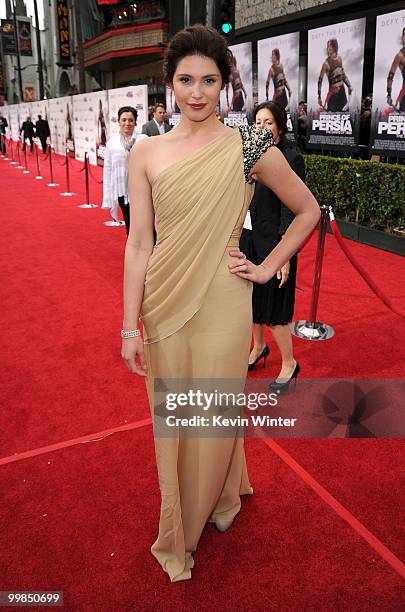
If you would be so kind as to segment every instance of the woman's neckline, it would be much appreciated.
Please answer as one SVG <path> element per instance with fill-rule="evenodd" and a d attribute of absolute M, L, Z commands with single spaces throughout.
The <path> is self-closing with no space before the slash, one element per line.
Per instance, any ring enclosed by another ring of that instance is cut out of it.
<path fill-rule="evenodd" d="M 153 179 L 151 183 L 151 187 L 153 188 L 162 175 L 176 166 L 190 159 L 207 148 L 221 141 L 229 136 L 234 133 L 234 129 L 228 128 L 226 132 L 215 138 L 210 141 L 204 145 L 196 149 L 192 152 L 187 155 L 183 158 L 171 164 L 159 172 Z"/>

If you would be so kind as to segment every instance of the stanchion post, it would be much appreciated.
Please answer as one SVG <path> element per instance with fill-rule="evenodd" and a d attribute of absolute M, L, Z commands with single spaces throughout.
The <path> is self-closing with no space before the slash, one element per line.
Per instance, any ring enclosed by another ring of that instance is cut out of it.
<path fill-rule="evenodd" d="M 37 174 L 34 178 L 38 180 L 43 179 L 43 176 L 41 176 L 40 171 L 39 157 L 38 153 L 38 149 L 37 147 L 35 148 L 36 156 Z"/>
<path fill-rule="evenodd" d="M 310 310 L 310 316 L 309 320 L 302 320 L 294 322 L 290 325 L 291 332 L 296 336 L 302 339 L 311 340 L 325 340 L 331 338 L 335 334 L 334 330 L 330 325 L 316 321 L 322 270 L 325 243 L 327 220 L 331 208 L 328 206 L 321 206 L 321 217 L 319 223 L 319 228 L 317 250 L 313 285 Z"/>
<path fill-rule="evenodd" d="M 6 143 L 7 139 L 5 135 L 3 136 L 4 140 L 2 141 L 6 144 L 4 144 L 5 148 L 4 158 L 6 161 L 9 160 L 8 154 L 7 153 L 7 149 L 8 143 Z M 11 142 L 11 137 L 10 139 L 10 144 Z"/>
<path fill-rule="evenodd" d="M 27 152 L 27 147 L 25 142 L 24 157 L 24 163 L 25 167 L 23 171 L 24 174 L 27 174 L 31 172 L 28 169 Z"/>
<path fill-rule="evenodd" d="M 98 205 L 90 203 L 89 202 L 89 161 L 88 154 L 86 151 L 84 161 L 85 180 L 86 196 L 86 203 L 82 204 L 79 204 L 78 207 L 83 208 L 93 208 L 98 207 Z"/>
<path fill-rule="evenodd" d="M 69 156 L 69 150 L 70 149 L 66 148 L 66 191 L 61 193 L 60 195 L 63 196 L 71 196 L 76 195 L 76 194 L 70 191 L 70 177 Z"/>
<path fill-rule="evenodd" d="M 21 162 L 20 142 L 19 140 L 17 143 L 17 149 L 18 161 L 18 165 L 14 167 L 16 167 L 18 169 L 22 169 L 23 167 L 22 163 Z"/>
<path fill-rule="evenodd" d="M 0 131 L 0 156 L 1 158 L 5 157 L 4 153 L 3 152 L 3 139 L 5 139 L 5 135 L 4 137 L 3 134 L 1 130 Z"/>
<path fill-rule="evenodd" d="M 14 157 L 14 150 L 12 144 L 12 140 L 10 140 L 11 157 L 12 161 L 9 163 L 12 165 L 17 165 L 17 162 Z"/>
<path fill-rule="evenodd" d="M 50 172 L 51 182 L 47 184 L 47 186 L 52 187 L 59 186 L 57 185 L 59 184 L 54 182 L 53 169 L 53 162 L 52 158 L 53 148 L 51 144 L 49 144 L 49 158 Z"/>

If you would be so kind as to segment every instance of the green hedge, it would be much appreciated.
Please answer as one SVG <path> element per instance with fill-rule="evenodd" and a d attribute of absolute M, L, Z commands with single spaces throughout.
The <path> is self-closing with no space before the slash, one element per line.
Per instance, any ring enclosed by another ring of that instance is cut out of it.
<path fill-rule="evenodd" d="M 329 157 L 317 155 L 306 155 L 305 160 L 307 175 L 307 184 L 320 204 L 332 205 L 336 217 L 355 222 L 357 213 L 359 224 L 390 232 L 396 227 L 405 226 L 405 166 L 375 162 Z"/>

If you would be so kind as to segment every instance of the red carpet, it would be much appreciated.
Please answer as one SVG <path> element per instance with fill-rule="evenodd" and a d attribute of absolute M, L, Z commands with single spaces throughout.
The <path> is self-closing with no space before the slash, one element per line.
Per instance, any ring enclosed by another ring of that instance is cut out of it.
<path fill-rule="evenodd" d="M 62 186 L 52 188 L 1 160 L 1 266 L 3 317 L 1 334 L 3 363 L 0 459 L 59 443 L 62 449 L 0 464 L 1 530 L 0 590 L 64 590 L 65 610 L 79 611 L 212 610 L 396 610 L 401 608 L 401 566 L 394 567 L 262 440 L 247 440 L 248 463 L 256 495 L 246 500 L 232 529 L 223 535 L 208 524 L 201 540 L 191 581 L 171 585 L 148 550 L 156 535 L 159 501 L 150 425 L 108 435 L 108 430 L 149 418 L 143 380 L 130 376 L 120 359 L 122 257 L 125 240 L 124 228 L 108 228 L 101 222 L 109 218 L 107 211 L 75 208 L 84 198 L 84 176 L 72 170 L 72 189 L 80 195 L 62 199 L 64 170 L 55 158 L 55 178 Z M 303 377 L 397 377 L 405 375 L 404 322 L 377 300 L 347 261 L 331 235 L 327 237 L 318 319 L 334 326 L 337 335 L 326 343 L 294 342 Z M 395 440 L 277 440 L 277 444 L 399 560 L 404 557 L 404 499 L 399 484 L 403 444 Z M 405 303 L 404 258 L 350 242 L 350 248 L 381 288 L 400 307 Z M 308 317 L 316 238 L 312 239 L 300 256 L 296 319 Z M 103 440 L 64 446 L 63 442 L 104 431 Z M 271 366 L 253 375 L 271 377 L 277 372 L 278 355 L 270 338 L 273 351 Z M 101 187 L 91 180 L 91 200 L 100 203 Z"/>

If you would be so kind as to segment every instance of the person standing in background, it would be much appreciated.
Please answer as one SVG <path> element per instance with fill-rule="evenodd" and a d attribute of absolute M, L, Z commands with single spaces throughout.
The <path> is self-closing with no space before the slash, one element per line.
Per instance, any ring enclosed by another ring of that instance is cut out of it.
<path fill-rule="evenodd" d="M 127 234 L 128 236 L 130 225 L 130 219 L 128 193 L 128 164 L 129 154 L 132 147 L 136 142 L 145 138 L 145 135 L 136 133 L 135 129 L 137 122 L 137 110 L 130 106 L 124 106 L 119 109 L 118 114 L 118 121 L 120 132 L 109 139 L 106 144 L 103 175 L 103 199 L 102 208 L 109 208 L 111 212 L 111 216 L 118 222 L 118 206 L 120 207 L 124 218 Z"/>
<path fill-rule="evenodd" d="M 142 126 L 142 134 L 149 136 L 154 136 L 161 135 L 167 132 L 171 129 L 170 125 L 164 121 L 165 115 L 165 106 L 161 103 L 157 103 L 154 109 L 153 118 Z"/>
<path fill-rule="evenodd" d="M 41 143 L 43 153 L 46 154 L 47 150 L 47 139 L 50 135 L 50 130 L 48 121 L 43 119 L 41 115 L 38 115 L 38 120 L 35 125 L 35 129 L 36 135 L 39 139 Z"/>
<path fill-rule="evenodd" d="M 278 377 L 270 386 L 271 392 L 287 392 L 292 379 L 297 377 L 300 370 L 298 362 L 294 359 L 291 333 L 288 324 L 292 321 L 295 299 L 295 283 L 297 267 L 297 255 L 293 254 L 290 258 L 266 284 L 254 283 L 252 300 L 254 345 L 250 354 L 248 370 L 253 370 L 258 362 L 263 359 L 264 365 L 270 350 L 265 341 L 265 326 L 270 326 L 274 338 L 281 354 L 282 366 Z M 294 219 L 294 213 L 285 206 L 273 191 L 261 183 L 257 181 L 250 208 L 252 229 L 243 229 L 239 248 L 259 266 L 280 242 Z M 264 102 L 255 109 L 254 124 L 271 131 L 275 143 L 292 169 L 303 182 L 305 178 L 305 170 L 304 159 L 295 145 L 289 143 L 286 137 L 287 129 L 287 113 L 279 104 L 272 102 Z"/>
<path fill-rule="evenodd" d="M 6 144 L 5 140 L 6 134 L 6 128 L 8 127 L 8 123 L 6 118 L 0 113 L 0 133 L 1 147 L 1 151 L 5 156 L 6 154 Z"/>
<path fill-rule="evenodd" d="M 23 123 L 20 130 L 20 135 L 23 134 L 23 152 L 26 148 L 26 140 L 28 139 L 30 143 L 30 149 L 32 153 L 34 146 L 33 140 L 35 133 L 34 125 L 31 119 L 29 115 Z"/>

